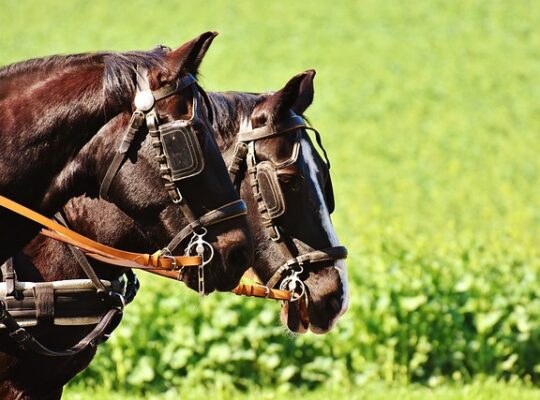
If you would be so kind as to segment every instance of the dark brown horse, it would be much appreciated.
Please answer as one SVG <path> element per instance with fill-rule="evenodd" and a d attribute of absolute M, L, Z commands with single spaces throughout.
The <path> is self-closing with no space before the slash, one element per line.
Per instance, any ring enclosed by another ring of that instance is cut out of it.
<path fill-rule="evenodd" d="M 157 98 L 153 110 L 161 123 L 188 121 L 199 142 L 203 167 L 198 175 L 174 184 L 195 217 L 239 198 L 227 178 L 227 171 L 217 148 L 201 89 L 198 85 L 179 86 L 189 74 L 196 75 L 199 64 L 216 33 L 208 32 L 172 51 L 162 46 L 147 52 L 83 54 L 32 60 L 1 68 L 0 75 L 0 194 L 50 216 L 62 207 L 69 198 L 84 194 L 96 196 L 115 154 L 134 107 L 133 102 L 141 74 L 152 93 L 166 93 L 161 100 Z M 108 192 L 108 199 L 127 214 L 158 244 L 165 246 L 188 222 L 181 208 L 172 202 L 168 194 L 177 193 L 169 187 L 166 191 L 151 146 L 136 150 L 143 138 L 137 136 L 128 156 L 134 163 L 128 163 L 116 174 Z M 250 256 L 251 245 L 246 221 L 243 217 L 229 220 L 213 229 L 214 242 L 217 252 L 214 262 L 216 274 L 225 273 L 218 280 L 212 275 L 207 278 L 207 291 L 214 290 L 218 281 L 224 290 L 235 286 Z M 4 261 L 32 239 L 38 229 L 37 225 L 0 207 L 0 262 Z M 109 129 L 98 131 L 106 122 L 116 116 Z"/>
<path fill-rule="evenodd" d="M 295 137 L 300 134 L 302 141 L 298 158 L 290 168 L 279 173 L 279 179 L 288 211 L 278 219 L 280 229 L 295 241 L 301 253 L 336 245 L 337 241 L 330 220 L 326 198 L 323 194 L 329 178 L 327 165 L 318 155 L 304 128 L 297 128 L 257 143 L 257 157 L 261 160 L 279 162 L 290 157 L 295 147 Z M 232 163 L 239 141 L 238 131 L 244 132 L 262 126 L 268 126 L 272 129 L 292 111 L 301 115 L 312 102 L 314 71 L 309 71 L 295 77 L 281 90 L 273 94 L 221 93 L 208 93 L 208 101 L 213 117 L 217 139 L 228 165 Z M 284 321 L 292 331 L 303 332 L 307 326 L 317 333 L 327 332 L 347 307 L 347 280 L 344 262 L 340 261 L 325 263 L 305 272 L 302 277 L 306 283 L 308 302 L 307 315 L 300 317 L 299 305 L 289 305 L 283 312 Z M 82 197 L 71 200 L 64 209 L 65 217 L 71 227 L 103 242 L 123 248 L 146 248 L 150 251 L 157 248 L 129 217 L 110 204 L 97 200 Z M 15 393 L 23 388 L 29 398 L 38 398 L 48 393 L 61 393 L 61 387 L 75 374 L 87 366 L 96 349 L 90 350 L 73 357 L 63 359 L 42 357 L 17 351 L 18 362 L 8 372 L 2 393 Z M 65 245 L 38 236 L 17 259 L 19 279 L 49 280 L 85 278 L 84 274 Z M 250 227 L 256 232 L 256 259 L 253 266 L 258 275 L 266 282 L 273 276 L 280 266 L 288 260 L 277 242 L 271 240 L 258 209 L 244 165 L 243 174 L 238 181 L 243 198 L 248 202 Z M 41 336 L 44 341 L 62 347 L 69 345 L 83 334 L 84 329 L 61 327 Z M 93 261 L 99 276 L 108 279 L 114 279 L 120 272 Z M 23 371 L 51 371 L 38 380 L 35 375 L 21 373 Z"/>

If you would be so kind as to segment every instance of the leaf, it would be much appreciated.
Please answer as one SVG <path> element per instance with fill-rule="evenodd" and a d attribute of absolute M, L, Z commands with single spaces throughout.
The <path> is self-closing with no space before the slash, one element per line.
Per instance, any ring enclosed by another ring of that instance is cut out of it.
<path fill-rule="evenodd" d="M 150 382 L 154 379 L 155 375 L 151 357 L 147 356 L 142 356 L 139 360 L 134 370 L 129 374 L 128 379 L 129 383 L 135 386 L 143 386 L 146 382 Z"/>
<path fill-rule="evenodd" d="M 419 308 L 419 307 L 427 302 L 427 297 L 422 294 L 417 296 L 411 297 L 404 297 L 400 299 L 400 302 L 401 308 L 408 312 L 411 312 Z"/>

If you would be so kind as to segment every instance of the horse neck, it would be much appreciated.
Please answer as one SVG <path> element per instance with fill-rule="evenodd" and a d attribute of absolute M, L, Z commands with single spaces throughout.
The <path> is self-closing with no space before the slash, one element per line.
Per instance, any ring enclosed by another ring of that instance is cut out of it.
<path fill-rule="evenodd" d="M 150 242 L 134 222 L 111 203 L 86 197 L 78 197 L 70 200 L 63 210 L 63 215 L 70 229 L 97 240 L 101 243 L 128 251 L 151 253 L 156 250 L 156 246 Z M 44 236 L 38 235 L 25 247 L 23 252 L 16 256 L 17 271 L 20 281 L 47 281 L 71 279 L 86 279 L 87 277 L 67 246 L 59 242 Z M 116 279 L 124 273 L 124 269 L 111 266 L 89 259 L 97 275 L 102 279 L 112 280 Z"/>
<path fill-rule="evenodd" d="M 103 64 L 90 62 L 86 64 L 69 64 L 55 71 L 35 69 L 24 74 L 20 72 L 11 77 L 2 76 L 0 80 L 0 146 L 3 150 L 0 154 L 0 191 L 30 206 L 39 208 L 39 203 L 51 181 L 66 164 L 99 129 L 108 120 L 120 112 L 123 107 L 117 102 L 107 102 L 103 93 Z"/>

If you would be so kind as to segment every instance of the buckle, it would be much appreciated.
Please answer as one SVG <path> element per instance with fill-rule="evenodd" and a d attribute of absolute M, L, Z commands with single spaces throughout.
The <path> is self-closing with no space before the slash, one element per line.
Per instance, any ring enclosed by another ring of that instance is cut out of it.
<path fill-rule="evenodd" d="M 275 242 L 279 241 L 281 240 L 281 236 L 279 230 L 276 225 L 273 225 L 272 223 L 272 228 L 276 235 L 277 236 L 274 236 L 270 235 L 271 240 Z"/>
<path fill-rule="evenodd" d="M 171 270 L 178 270 L 178 267 L 175 256 L 172 255 L 172 253 L 168 247 L 164 247 L 160 252 L 159 257 L 170 259 L 172 263 L 172 267 Z"/>
<path fill-rule="evenodd" d="M 22 345 L 26 343 L 31 340 L 32 337 L 23 327 L 19 328 L 13 332 L 9 333 L 9 337 L 16 341 L 18 344 Z"/>
<path fill-rule="evenodd" d="M 174 204 L 178 204 L 183 201 L 183 197 L 181 193 L 180 192 L 179 188 L 176 185 L 175 190 L 175 191 L 178 196 L 178 198 L 177 199 L 171 198 L 171 199 Z"/>

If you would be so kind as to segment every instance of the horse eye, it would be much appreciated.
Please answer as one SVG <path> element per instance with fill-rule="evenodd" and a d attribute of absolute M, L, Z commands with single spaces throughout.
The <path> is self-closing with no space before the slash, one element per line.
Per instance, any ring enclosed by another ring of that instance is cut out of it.
<path fill-rule="evenodd" d="M 282 183 L 286 184 L 290 184 L 295 182 L 298 180 L 298 176 L 291 174 L 280 174 L 278 177 L 279 181 Z"/>
<path fill-rule="evenodd" d="M 292 191 L 300 191 L 302 188 L 303 175 L 297 174 L 283 173 L 278 175 L 278 178 L 281 184 L 285 185 L 284 189 L 285 188 Z"/>

